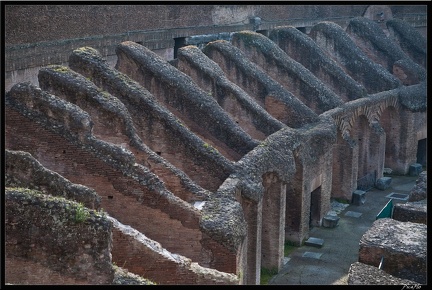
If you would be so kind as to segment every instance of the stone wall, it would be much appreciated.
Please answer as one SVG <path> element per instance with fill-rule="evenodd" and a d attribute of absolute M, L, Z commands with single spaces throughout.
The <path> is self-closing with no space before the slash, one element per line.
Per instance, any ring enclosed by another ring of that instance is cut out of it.
<path fill-rule="evenodd" d="M 283 123 L 290 127 L 297 128 L 303 125 L 317 121 L 317 115 L 308 107 L 298 99 L 293 96 L 292 93 L 286 90 L 277 82 L 271 78 L 256 64 L 250 61 L 244 53 L 239 49 L 226 41 L 215 41 L 206 46 L 203 51 L 209 58 L 218 64 L 230 80 L 238 85 L 244 90 L 260 105 L 271 115 Z"/>
<path fill-rule="evenodd" d="M 96 35 L 118 34 L 127 31 L 131 32 L 145 29 L 152 30 L 174 28 L 193 28 L 198 29 L 202 27 L 216 26 L 242 24 L 251 29 L 253 23 L 249 23 L 249 19 L 255 16 L 262 17 L 264 21 L 275 22 L 290 19 L 291 22 L 304 22 L 308 20 L 339 18 L 343 16 L 361 15 L 367 7 L 366 5 L 343 5 L 332 8 L 319 5 L 174 5 L 36 5 L 29 6 L 22 5 L 8 5 L 6 14 L 7 44 L 30 43 L 60 39 L 71 39 Z M 417 8 L 415 12 L 424 12 L 424 10 Z M 31 32 L 25 27 L 35 27 Z M 48 18 L 52 21 L 48 23 L 44 20 Z M 15 34 L 7 33 L 14 30 Z M 59 29 L 64 26 L 68 29 Z M 402 14 L 403 9 L 398 8 Z M 17 19 L 24 19 L 22 22 Z"/>
<path fill-rule="evenodd" d="M 319 46 L 323 47 L 330 56 L 355 80 L 364 86 L 369 94 L 380 92 L 380 91 L 393 89 L 399 87 L 401 84 L 398 79 L 384 68 L 371 60 L 358 48 L 348 34 L 337 24 L 330 22 L 322 22 L 311 28 L 310 36 Z"/>
<path fill-rule="evenodd" d="M 21 115 L 13 109 L 7 108 L 6 113 L 7 132 L 14 132 L 7 141 L 7 147 L 13 150 L 24 150 L 36 157 L 44 166 L 61 174 L 71 181 L 89 186 L 96 190 L 102 198 L 101 206 L 114 217 L 133 226 L 153 239 L 160 241 L 165 240 L 164 247 L 189 257 L 196 261 L 207 260 L 196 247 L 201 248 L 200 241 L 201 237 L 198 214 L 190 205 L 168 193 L 159 180 L 138 165 L 134 165 L 128 158 L 133 158 L 130 154 L 114 147 L 108 149 L 111 145 L 92 138 L 78 146 L 61 135 L 71 136 L 73 134 L 63 126 L 60 136 L 51 131 L 60 125 L 51 126 L 47 129 Z M 32 91 L 35 103 L 33 109 L 27 108 L 31 114 L 36 114 L 39 107 L 38 102 L 47 96 L 43 94 L 38 97 L 39 90 Z M 9 102 L 16 102 L 16 106 L 23 106 L 18 102 L 22 86 L 11 91 Z M 44 104 L 51 106 L 43 107 L 43 110 L 52 109 L 52 116 L 60 116 L 52 106 L 55 102 L 62 103 L 57 99 Z M 132 170 L 129 177 L 114 167 Z M 170 232 L 164 232 L 159 229 L 170 227 Z M 97 154 L 101 154 L 106 160 L 97 158 Z M 61 115 L 61 118 L 67 118 L 74 115 Z M 45 140 L 50 140 L 49 144 L 44 144 Z M 124 211 L 123 207 L 128 207 L 128 211 Z M 194 240 L 192 248 L 190 239 Z M 32 92 L 31 86 L 26 88 Z M 19 126 L 9 126 L 13 124 L 19 124 Z M 151 197 L 155 191 L 159 193 Z M 35 148 L 34 144 L 42 145 Z M 110 152 L 109 156 L 103 153 Z M 93 147 L 96 153 L 92 152 Z M 98 173 L 103 172 L 104 176 Z M 171 238 L 175 235 L 176 239 Z M 72 122 L 66 123 L 72 125 Z"/>
<path fill-rule="evenodd" d="M 179 49 L 178 54 L 178 61 L 174 65 L 181 71 L 192 77 L 195 83 L 205 91 L 212 95 L 221 107 L 230 114 L 231 118 L 237 123 L 254 139 L 261 140 L 285 126 L 277 120 L 260 106 L 243 90 L 234 83 L 230 82 L 219 66 L 203 54 L 201 50 L 194 46 L 188 46 Z"/>
<path fill-rule="evenodd" d="M 19 187 L 37 190 L 49 195 L 63 197 L 70 200 L 81 203 L 85 206 L 91 209 L 100 209 L 100 196 L 92 189 L 79 184 L 74 184 L 57 173 L 49 170 L 43 166 L 31 155 L 27 152 L 6 150 L 5 155 L 6 159 L 5 164 L 5 186 L 10 187 Z"/>
<path fill-rule="evenodd" d="M 219 107 L 214 99 L 206 92 L 195 86 L 191 78 L 177 70 L 164 60 L 146 48 L 135 43 L 131 42 L 124 42 L 118 46 L 118 62 L 116 66 L 118 70 L 130 75 L 132 78 L 148 88 L 151 93 L 162 103 L 166 106 L 171 108 L 176 114 L 180 116 L 187 126 L 195 128 L 195 132 L 203 139 L 207 141 L 220 151 L 224 149 L 235 161 L 241 156 L 258 144 L 234 122 L 230 119 L 226 112 Z"/>
<path fill-rule="evenodd" d="M 187 128 L 182 121 L 174 115 L 154 98 L 149 91 L 130 78 L 115 69 L 109 67 L 96 50 L 87 48 L 74 51 L 70 58 L 70 64 L 73 69 L 90 79 L 102 89 L 114 96 L 125 105 L 137 129 L 136 134 L 140 142 L 129 149 L 134 151 L 136 155 L 144 154 L 149 157 L 142 156 L 141 162 L 161 177 L 170 190 L 180 196 L 184 196 L 191 192 L 202 192 L 196 195 L 203 195 L 203 189 L 196 188 L 196 184 L 212 189 L 216 188 L 232 170 L 232 164 L 221 154 L 199 138 L 195 133 Z M 191 181 L 188 176 L 192 177 L 195 182 Z M 142 114 L 143 109 L 147 114 Z M 204 164 L 201 160 L 207 160 Z M 191 198 L 183 198 L 187 201 Z"/>
<path fill-rule="evenodd" d="M 173 59 L 179 40 L 188 36 L 227 33 L 241 30 L 266 31 L 282 25 L 289 25 L 307 30 L 320 21 L 333 21 L 345 28 L 352 17 L 363 16 L 371 6 L 364 5 L 186 5 L 20 5 L 5 5 L 6 89 L 10 89 L 15 83 L 28 80 L 37 86 L 37 72 L 41 67 L 52 64 L 67 65 L 70 50 L 85 46 L 90 46 L 99 49 L 113 67 L 116 61 L 115 48 L 117 44 L 126 41 L 133 41 L 143 44 L 166 59 Z M 394 18 L 408 22 L 426 38 L 426 5 L 398 5 L 385 7 L 391 11 Z"/>
<path fill-rule="evenodd" d="M 405 279 L 401 279 L 389 274 L 382 270 L 377 267 L 358 262 L 356 262 L 350 265 L 348 276 L 348 285 L 406 285 L 416 285 L 421 286 L 416 282 Z"/>
<path fill-rule="evenodd" d="M 273 41 L 290 57 L 297 62 L 301 64 L 317 77 L 320 81 L 324 83 L 335 93 L 346 102 L 355 99 L 366 96 L 367 93 L 365 87 L 355 81 L 340 67 L 336 63 L 332 58 L 327 57 L 326 51 L 309 37 L 294 27 L 290 26 L 276 28 L 270 32 L 269 38 Z"/>
<path fill-rule="evenodd" d="M 110 218 L 113 223 L 113 246 L 112 253 L 113 261 L 116 265 L 120 265 L 131 272 L 148 278 L 158 284 L 168 285 L 197 284 L 238 284 L 239 282 L 237 275 L 229 274 L 212 269 L 201 267 L 196 263 L 185 257 L 174 253 L 170 253 L 157 242 L 149 239 L 146 236 L 129 226 L 124 225 L 114 219 Z"/>
<path fill-rule="evenodd" d="M 338 68 L 335 77 L 354 72 L 345 82 L 351 85 L 351 91 L 363 87 L 376 93 L 368 95 L 366 91 L 359 89 L 359 95 L 340 97 L 329 83 L 316 76 L 329 77 L 332 67 L 323 74 L 309 71 L 307 59 L 298 64 L 266 37 L 250 31 L 234 34 L 234 39 L 212 41 L 201 50 L 191 47 L 177 48 L 178 59 L 168 62 L 150 49 L 132 41 L 118 43 L 115 69 L 95 48 L 84 47 L 74 50 L 69 60 L 70 67 L 52 66 L 41 69 L 39 75 L 40 88 L 26 83 L 17 84 L 6 95 L 6 149 L 27 151 L 49 170 L 57 172 L 72 182 L 91 187 L 101 196 L 100 206 L 114 218 L 155 242 L 170 253 L 184 257 L 174 264 L 154 252 L 146 252 L 153 259 L 182 274 L 166 281 L 203 281 L 207 283 L 222 283 L 259 284 L 261 267 L 281 269 L 284 241 L 289 240 L 301 245 L 309 234 L 310 226 L 320 226 L 322 218 L 329 209 L 331 197 L 343 197 L 350 201 L 353 190 L 364 185 L 363 178 L 380 178 L 387 161 L 395 159 L 397 164 L 391 165 L 403 174 L 416 157 L 418 137 L 426 138 L 426 84 L 403 85 L 380 65 L 371 60 L 337 23 L 321 22 L 310 30 L 322 32 L 325 37 L 300 42 L 316 55 L 320 53 Z M 117 257 L 120 261 L 129 250 L 134 251 L 143 245 L 128 249 L 120 237 Z M 368 70 L 377 72 L 368 87 L 364 78 Z M 140 271 L 145 272 L 136 257 L 129 257 Z M 280 77 L 275 71 L 290 73 L 288 78 Z M 341 55 L 347 58 L 342 62 L 332 59 Z M 342 47 L 326 47 L 333 41 Z M 295 86 L 285 85 L 286 81 L 295 82 Z M 162 274 L 152 270 L 158 280 Z M 259 25 L 259 19 L 253 19 L 253 25 Z M 209 273 L 206 281 L 200 274 Z M 128 242 L 135 240 L 126 236 Z"/>
<path fill-rule="evenodd" d="M 30 284 L 111 284 L 114 272 L 111 265 L 111 257 L 112 239 L 111 234 L 112 226 L 111 222 L 99 212 L 94 211 L 76 203 L 60 197 L 54 197 L 32 190 L 21 188 L 7 188 L 5 197 L 6 256 L 6 282 L 13 284 L 21 284 L 22 282 Z"/>
<path fill-rule="evenodd" d="M 318 114 L 336 107 L 343 103 L 340 97 L 338 96 L 325 85 L 307 69 L 289 57 L 284 52 L 277 44 L 261 34 L 246 31 L 234 33 L 232 37 L 232 43 L 243 51 L 250 60 L 258 65 L 273 79 L 282 85 L 285 89 L 289 91 L 317 114 Z"/>

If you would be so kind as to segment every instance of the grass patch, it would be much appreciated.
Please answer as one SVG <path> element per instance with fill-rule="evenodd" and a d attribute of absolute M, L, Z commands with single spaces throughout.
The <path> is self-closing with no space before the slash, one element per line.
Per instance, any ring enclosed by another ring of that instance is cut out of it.
<path fill-rule="evenodd" d="M 293 242 L 289 241 L 285 241 L 284 248 L 284 257 L 286 257 L 298 248 L 298 246 Z"/>
<path fill-rule="evenodd" d="M 341 198 L 334 198 L 335 201 L 339 203 L 345 204 L 349 204 L 350 202 L 348 200 Z"/>
<path fill-rule="evenodd" d="M 270 279 L 278 273 L 278 272 L 277 268 L 269 269 L 265 268 L 261 268 L 260 277 L 260 284 L 263 285 L 267 285 Z"/>

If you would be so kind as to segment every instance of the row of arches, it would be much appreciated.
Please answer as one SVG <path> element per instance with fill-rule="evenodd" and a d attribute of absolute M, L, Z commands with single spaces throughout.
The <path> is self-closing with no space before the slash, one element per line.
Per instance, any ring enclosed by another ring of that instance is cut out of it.
<path fill-rule="evenodd" d="M 421 162 L 426 167 L 426 126 L 418 127 L 416 119 L 425 118 L 425 114 L 419 114 L 386 100 L 376 106 L 375 113 L 371 112 L 371 104 L 358 105 L 355 110 L 345 111 L 343 116 L 334 118 L 348 120 L 348 126 L 339 122 L 335 141 L 331 146 L 332 150 L 315 161 L 317 166 L 301 157 L 301 153 L 293 151 L 295 171 L 289 180 L 284 180 L 275 171 L 262 174 L 263 195 L 259 202 L 242 197 L 241 203 L 248 226 L 247 243 L 247 270 L 243 283 L 248 284 L 260 284 L 260 269 L 265 268 L 279 271 L 283 265 L 284 245 L 287 240 L 300 246 L 309 236 L 309 230 L 315 226 L 321 226 L 323 218 L 330 209 L 330 198 L 340 198 L 351 202 L 353 192 L 357 189 L 367 190 L 374 186 L 376 180 L 382 176 L 385 166 L 391 169 L 397 174 L 407 174 L 411 164 Z"/>

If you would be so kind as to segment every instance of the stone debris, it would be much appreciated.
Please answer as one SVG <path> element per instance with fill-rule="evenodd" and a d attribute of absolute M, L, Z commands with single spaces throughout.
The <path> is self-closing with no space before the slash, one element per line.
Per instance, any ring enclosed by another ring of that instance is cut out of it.
<path fill-rule="evenodd" d="M 331 215 L 336 216 L 340 214 L 343 211 L 349 206 L 349 204 L 341 203 L 336 201 L 332 201 L 331 204 L 331 209 L 327 214 L 327 215 Z"/>
<path fill-rule="evenodd" d="M 386 272 L 400 278 L 412 280 L 421 283 L 426 283 L 426 260 L 427 238 L 427 226 L 424 224 L 408 222 L 402 222 L 388 218 L 383 218 L 375 221 L 372 226 L 362 237 L 360 241 L 359 258 L 359 262 L 374 266 L 378 266 L 383 256 L 384 257 L 382 269 Z"/>
<path fill-rule="evenodd" d="M 424 202 L 408 202 L 404 204 L 395 204 L 393 211 L 393 219 L 404 222 L 409 222 L 427 224 L 427 204 Z"/>
<path fill-rule="evenodd" d="M 427 198 L 427 171 L 424 171 L 420 173 L 419 177 L 416 182 L 416 184 L 409 194 L 409 198 L 408 201 L 419 201 Z"/>
<path fill-rule="evenodd" d="M 382 270 L 377 267 L 371 266 L 360 262 L 356 262 L 350 265 L 348 276 L 348 285 L 414 285 L 419 284 L 413 281 L 405 279 L 401 279 L 391 275 Z"/>

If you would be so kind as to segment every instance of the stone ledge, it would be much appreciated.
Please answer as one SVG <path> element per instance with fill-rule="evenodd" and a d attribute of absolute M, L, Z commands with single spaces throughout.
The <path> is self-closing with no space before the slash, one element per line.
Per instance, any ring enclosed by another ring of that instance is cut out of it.
<path fill-rule="evenodd" d="M 407 222 L 402 222 L 388 218 L 383 218 L 375 221 L 372 226 L 362 237 L 359 244 L 359 262 L 373 266 L 378 267 L 382 257 L 384 257 L 383 270 L 389 274 L 393 275 L 400 278 L 412 280 L 421 283 L 426 283 L 426 261 L 427 239 L 427 226 L 423 224 Z"/>
<path fill-rule="evenodd" d="M 376 267 L 372 266 L 360 262 L 355 262 L 350 266 L 348 274 L 348 285 L 414 285 L 419 284 L 413 281 L 405 279 L 401 279 L 391 275 Z"/>
<path fill-rule="evenodd" d="M 403 222 L 409 222 L 427 224 L 427 204 L 418 202 L 409 202 L 404 204 L 395 204 L 393 211 L 393 219 Z"/>

